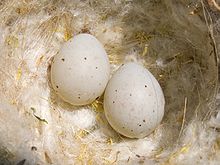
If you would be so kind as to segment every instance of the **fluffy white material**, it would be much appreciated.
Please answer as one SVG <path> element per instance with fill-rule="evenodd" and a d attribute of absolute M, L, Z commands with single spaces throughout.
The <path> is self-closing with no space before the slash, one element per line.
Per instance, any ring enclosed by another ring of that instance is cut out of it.
<path fill-rule="evenodd" d="M 146 0 L 119 0 L 115 1 L 107 0 L 73 0 L 25 0 L 21 1 L 13 0 L 2 0 L 0 4 L 0 104 L 0 164 L 20 163 L 37 164 L 133 164 L 214 164 L 218 165 L 220 160 L 219 121 L 219 113 L 215 103 L 218 70 L 216 60 L 216 44 L 213 36 L 217 36 L 217 32 L 211 31 L 215 21 L 210 16 L 212 4 L 208 4 L 198 1 Z M 83 32 L 90 33 L 97 37 L 104 46 L 110 59 L 112 74 L 123 61 L 137 61 L 144 64 L 158 79 L 165 93 L 166 105 L 165 116 L 160 126 L 148 137 L 141 139 L 128 139 L 117 134 L 108 124 L 103 113 L 102 98 L 89 106 L 81 107 L 74 107 L 62 101 L 54 92 L 50 84 L 50 67 L 51 59 L 59 50 L 60 46 L 72 36 Z"/>

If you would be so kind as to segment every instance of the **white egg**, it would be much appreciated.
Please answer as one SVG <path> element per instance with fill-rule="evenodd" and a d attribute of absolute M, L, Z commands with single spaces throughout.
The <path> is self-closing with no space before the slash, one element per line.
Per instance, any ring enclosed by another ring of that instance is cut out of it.
<path fill-rule="evenodd" d="M 79 34 L 65 43 L 62 47 L 60 51 L 54 58 L 51 68 L 51 78 L 52 86 L 61 97 L 67 102 L 74 105 L 84 105 L 88 104 L 92 102 L 103 93 L 107 83 L 109 79 L 110 70 L 110 66 L 108 57 L 104 49 L 102 44 L 93 36 L 89 34 Z"/>
<path fill-rule="evenodd" d="M 163 93 L 161 88 L 159 84 L 152 74 L 148 70 L 141 66 L 135 63 L 128 63 L 121 66 L 112 77 L 107 85 L 104 97 L 104 105 L 105 115 L 108 121 L 114 130 L 115 129 L 118 133 L 131 138 L 142 138 L 148 135 L 158 126 L 162 119 L 164 114 L 164 108 L 165 102 Z"/>

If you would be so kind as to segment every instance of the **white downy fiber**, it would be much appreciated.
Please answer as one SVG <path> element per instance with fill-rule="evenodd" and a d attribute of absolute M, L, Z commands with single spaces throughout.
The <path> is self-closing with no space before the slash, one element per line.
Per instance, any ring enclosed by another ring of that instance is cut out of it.
<path fill-rule="evenodd" d="M 57 165 L 80 164 L 148 164 L 176 164 L 180 165 L 197 164 L 210 164 L 215 165 L 220 164 L 220 136 L 219 132 L 220 124 L 218 86 L 218 68 L 219 28 L 220 14 L 213 1 L 183 0 L 73 0 L 1 0 L 0 5 L 0 129 L 0 164 L 53 164 Z M 98 38 L 105 48 L 110 59 L 112 74 L 123 62 L 134 61 L 142 63 L 151 71 L 161 84 L 164 92 L 166 101 L 165 116 L 159 127 L 149 136 L 143 139 L 129 139 L 121 136 L 112 130 L 104 117 L 102 105 L 102 98 L 90 105 L 81 107 L 72 106 L 64 102 L 54 93 L 50 83 L 50 66 L 52 57 L 58 52 L 61 45 L 73 36 L 83 32 L 90 33 Z"/>

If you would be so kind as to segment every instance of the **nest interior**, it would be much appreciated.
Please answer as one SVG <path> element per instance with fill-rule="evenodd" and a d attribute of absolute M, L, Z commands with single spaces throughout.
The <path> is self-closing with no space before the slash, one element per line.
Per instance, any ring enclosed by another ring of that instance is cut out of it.
<path fill-rule="evenodd" d="M 77 0 L 19 0 L 2 0 L 0 4 L 0 99 L 0 162 L 5 164 L 99 164 L 217 164 L 220 160 L 219 154 L 220 142 L 218 130 L 220 126 L 220 117 L 216 100 L 218 89 L 218 41 L 219 13 L 215 1 L 181 0 L 177 1 L 173 0 Z M 50 84 L 50 70 L 51 60 L 58 52 L 62 44 L 75 35 L 80 33 L 89 33 L 97 37 L 104 46 L 110 59 L 112 74 L 123 62 L 134 61 L 140 63 L 150 70 L 160 83 L 164 92 L 166 103 L 164 119 L 158 128 L 149 136 L 143 139 L 128 139 L 116 133 L 108 124 L 103 113 L 102 98 L 87 106 L 77 107 L 65 103 L 55 94 Z"/>

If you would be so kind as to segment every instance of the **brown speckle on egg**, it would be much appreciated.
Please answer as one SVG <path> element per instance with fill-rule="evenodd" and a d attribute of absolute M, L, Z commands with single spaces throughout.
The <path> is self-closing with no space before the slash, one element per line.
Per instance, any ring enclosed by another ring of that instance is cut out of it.
<path fill-rule="evenodd" d="M 31 147 L 31 151 L 37 151 L 37 147 L 33 146 Z"/>
<path fill-rule="evenodd" d="M 136 153 L 136 157 L 140 158 L 141 156 L 137 154 Z"/>

